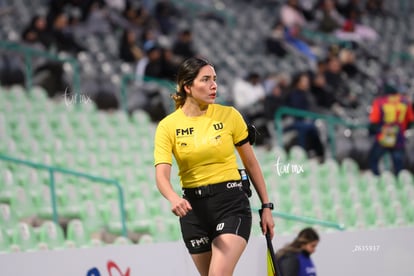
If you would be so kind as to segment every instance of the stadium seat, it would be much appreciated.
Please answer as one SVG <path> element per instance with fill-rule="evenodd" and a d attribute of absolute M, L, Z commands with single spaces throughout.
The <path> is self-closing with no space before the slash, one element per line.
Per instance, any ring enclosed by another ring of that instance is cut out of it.
<path fill-rule="evenodd" d="M 39 197 L 35 199 L 34 200 L 33 210 L 35 210 L 36 214 L 42 219 L 50 220 L 53 216 L 53 210 L 52 203 L 51 194 L 49 186 L 45 185 L 42 185 L 40 189 Z"/>
<path fill-rule="evenodd" d="M 3 254 L 8 253 L 9 251 L 9 249 L 10 243 L 8 234 L 4 230 L 4 228 L 0 226 L 0 255 Z"/>
<path fill-rule="evenodd" d="M 9 170 L 4 168 L 1 172 L 2 178 L 0 181 L 0 190 L 2 191 L 0 194 L 0 202 L 7 203 L 9 203 L 14 196 L 14 186 L 15 188 L 14 182 L 14 178 L 13 173 Z"/>
<path fill-rule="evenodd" d="M 88 231 L 85 226 L 85 225 L 82 220 L 78 219 L 73 219 L 68 222 L 67 229 L 67 237 L 65 243 L 66 247 L 74 248 L 87 247 L 90 245 L 91 238 Z"/>
<path fill-rule="evenodd" d="M 149 234 L 142 234 L 139 239 L 138 243 L 141 244 L 147 244 L 152 243 L 154 242 L 154 238 Z"/>
<path fill-rule="evenodd" d="M 111 234 L 112 233 L 119 235 L 122 233 L 121 214 L 118 200 L 108 200 L 105 207 L 102 211 L 102 215 L 104 220 L 105 226 L 108 230 Z M 126 210 L 124 210 L 124 211 L 126 215 Z"/>
<path fill-rule="evenodd" d="M 67 185 L 62 185 L 61 191 L 58 198 L 60 203 L 61 203 L 59 210 L 59 215 L 69 219 L 74 218 L 79 218 L 80 216 L 83 200 L 77 186 L 69 184 Z"/>
<path fill-rule="evenodd" d="M 99 209 L 98 210 L 97 202 L 96 202 L 92 199 L 88 199 L 83 202 L 81 210 L 80 218 L 83 222 L 85 226 L 88 230 L 91 235 L 94 235 L 100 233 L 104 227 L 104 220 L 102 215 Z"/>
<path fill-rule="evenodd" d="M 304 164 L 308 158 L 306 151 L 301 147 L 296 145 L 291 147 L 288 154 L 290 162 L 297 164 Z"/>
<path fill-rule="evenodd" d="M 18 222 L 20 223 L 16 224 L 13 230 L 11 242 L 10 247 L 10 251 L 15 252 L 31 251 L 35 251 L 39 249 L 38 246 L 38 240 L 33 228 L 30 224 L 22 222 Z"/>
<path fill-rule="evenodd" d="M 341 168 L 342 174 L 347 175 L 345 174 L 358 175 L 359 173 L 359 167 L 355 160 L 352 159 L 347 157 L 343 159 L 340 166 Z"/>
<path fill-rule="evenodd" d="M 151 214 L 149 209 L 144 198 L 136 198 L 127 203 L 127 222 L 128 228 L 135 232 L 142 233 L 149 233 L 151 225 Z"/>
<path fill-rule="evenodd" d="M 5 235 L 11 236 L 14 227 L 18 222 L 19 221 L 17 217 L 12 208 L 10 208 L 10 205 L 1 202 L 0 207 L 0 227 L 1 228 Z"/>
<path fill-rule="evenodd" d="M 133 243 L 129 238 L 123 236 L 119 236 L 114 240 L 113 244 L 120 245 L 129 245 Z"/>
<path fill-rule="evenodd" d="M 405 169 L 400 171 L 397 177 L 398 185 L 402 187 L 407 186 L 409 186 L 414 187 L 414 178 L 412 174 L 407 170 Z"/>
<path fill-rule="evenodd" d="M 153 239 L 157 242 L 173 241 L 177 240 L 181 238 L 181 234 L 178 221 L 175 217 L 171 218 L 157 217 L 155 217 L 152 222 L 150 231 L 150 235 L 155 238 Z"/>
<path fill-rule="evenodd" d="M 40 227 L 39 232 L 39 246 L 42 248 L 52 250 L 59 249 L 63 249 L 65 244 L 65 240 L 63 230 L 61 226 L 52 221 L 44 221 Z"/>
<path fill-rule="evenodd" d="M 38 209 L 30 195 L 26 189 L 19 186 L 17 186 L 14 190 L 14 195 L 11 200 L 10 203 L 10 208 L 12 209 L 16 216 L 19 220 L 24 219 L 28 219 L 36 217 L 39 215 Z"/>

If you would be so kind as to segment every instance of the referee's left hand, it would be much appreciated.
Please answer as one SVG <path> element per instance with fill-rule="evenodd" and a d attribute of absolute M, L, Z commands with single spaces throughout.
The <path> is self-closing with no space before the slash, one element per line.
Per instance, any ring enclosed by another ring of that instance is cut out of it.
<path fill-rule="evenodd" d="M 273 239 L 274 235 L 274 227 L 275 225 L 271 211 L 269 208 L 265 208 L 262 210 L 261 223 L 262 232 L 265 236 L 268 232 L 270 234 L 270 238 Z"/>

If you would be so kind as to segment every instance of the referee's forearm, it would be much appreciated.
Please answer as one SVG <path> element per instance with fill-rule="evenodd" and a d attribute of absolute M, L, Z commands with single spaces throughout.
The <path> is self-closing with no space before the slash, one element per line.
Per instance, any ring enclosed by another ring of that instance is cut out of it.
<path fill-rule="evenodd" d="M 266 187 L 264 178 L 259 164 L 257 160 L 249 160 L 249 161 L 246 165 L 245 163 L 246 170 L 247 170 L 254 187 L 262 203 L 267 203 L 269 202 L 269 198 Z"/>
<path fill-rule="evenodd" d="M 166 180 L 158 180 L 157 183 L 157 187 L 160 192 L 167 200 L 172 201 L 174 198 L 179 197 L 177 193 L 174 190 L 170 181 Z"/>

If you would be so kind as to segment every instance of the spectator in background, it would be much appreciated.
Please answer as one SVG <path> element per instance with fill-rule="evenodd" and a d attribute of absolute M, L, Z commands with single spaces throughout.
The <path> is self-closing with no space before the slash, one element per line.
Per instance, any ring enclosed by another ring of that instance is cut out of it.
<path fill-rule="evenodd" d="M 331 110 L 336 102 L 334 95 L 334 91 L 331 90 L 329 86 L 327 86 L 327 83 L 324 75 L 323 72 L 318 71 L 312 76 L 311 83 L 311 92 L 315 99 L 317 105 L 322 108 L 326 109 Z"/>
<path fill-rule="evenodd" d="M 339 13 L 345 18 L 353 18 L 358 21 L 360 20 L 364 12 L 363 9 L 362 2 L 359 0 L 348 0 L 347 2 L 343 3 L 337 3 L 336 6 Z"/>
<path fill-rule="evenodd" d="M 144 54 L 142 50 L 138 45 L 135 32 L 134 31 L 129 29 L 125 29 L 123 32 L 120 43 L 119 50 L 119 56 L 124 62 L 133 63 L 135 64 L 137 62 L 142 58 Z"/>
<path fill-rule="evenodd" d="M 295 26 L 302 27 L 306 24 L 306 19 L 300 7 L 299 2 L 298 0 L 288 0 L 281 6 L 280 11 L 280 16 L 281 22 L 285 28 L 290 28 Z"/>
<path fill-rule="evenodd" d="M 153 28 L 146 28 L 142 30 L 142 31 L 140 39 L 141 45 L 142 45 L 144 49 L 150 47 L 150 45 L 157 44 L 158 44 L 159 36 L 157 29 Z"/>
<path fill-rule="evenodd" d="M 264 102 L 264 110 L 265 116 L 268 121 L 273 121 L 275 117 L 275 113 L 277 112 L 278 108 L 284 105 L 287 91 L 290 84 L 290 75 L 286 73 L 279 74 L 274 74 L 269 76 L 265 79 L 264 84 L 266 95 Z"/>
<path fill-rule="evenodd" d="M 32 61 L 34 72 L 34 82 L 45 89 L 49 97 L 53 97 L 56 95 L 61 95 L 69 86 L 68 82 L 65 79 L 62 62 L 57 61 L 35 56 Z M 53 38 L 46 25 L 46 17 L 42 15 L 35 15 L 31 22 L 24 30 L 22 34 L 22 39 L 23 43 L 30 47 L 43 51 L 48 51 L 53 42 Z M 12 75 L 19 76 L 16 72 Z M 19 73 L 23 75 L 23 72 Z"/>
<path fill-rule="evenodd" d="M 88 4 L 87 16 L 83 25 L 86 29 L 89 34 L 104 35 L 108 35 L 112 30 L 109 20 L 108 11 L 105 6 L 105 3 L 101 0 L 91 0 L 89 6 Z"/>
<path fill-rule="evenodd" d="M 286 48 L 286 43 L 284 39 L 284 28 L 283 24 L 279 21 L 273 25 L 271 32 L 265 39 L 265 44 L 267 53 L 272 54 L 274 54 L 279 57 L 283 57 L 287 55 L 288 51 Z"/>
<path fill-rule="evenodd" d="M 158 23 L 158 25 L 162 34 L 167 35 L 171 34 L 171 32 L 175 30 L 176 25 L 175 18 L 179 14 L 177 10 L 171 1 L 159 1 L 155 4 L 154 9 L 154 17 Z"/>
<path fill-rule="evenodd" d="M 302 38 L 301 33 L 301 28 L 298 24 L 289 28 L 285 28 L 284 38 L 286 43 L 303 55 L 308 58 L 312 65 L 314 65 L 317 61 L 317 57 L 312 48 L 311 49 L 311 44 L 309 44 L 306 40 Z"/>
<path fill-rule="evenodd" d="M 161 47 L 154 42 L 150 41 L 144 45 L 144 49 L 145 53 L 144 57 L 139 60 L 136 70 L 137 80 L 142 80 L 146 76 L 154 77 L 159 78 L 162 74 L 162 69 L 161 56 L 162 54 Z"/>
<path fill-rule="evenodd" d="M 128 0 L 105 0 L 106 6 L 110 9 L 112 9 L 120 13 L 125 10 L 125 9 L 127 5 Z"/>
<path fill-rule="evenodd" d="M 278 263 L 281 270 L 281 275 L 286 276 L 316 276 L 316 269 L 314 264 L 311 258 L 311 256 L 315 251 L 320 239 L 318 233 L 312 228 L 305 228 L 300 231 L 295 239 L 290 243 L 285 246 L 276 253 L 276 258 Z"/>
<path fill-rule="evenodd" d="M 367 0 L 365 3 L 365 9 L 369 14 L 374 15 L 378 15 L 382 16 L 386 15 L 386 12 L 383 6 L 384 2 L 384 0 Z"/>
<path fill-rule="evenodd" d="M 142 81 L 144 77 L 150 77 L 159 79 L 172 80 L 174 79 L 174 73 L 177 67 L 172 57 L 171 50 L 166 48 L 162 48 L 161 46 L 156 43 L 149 41 L 144 45 L 144 49 L 145 53 L 144 57 L 139 60 L 136 69 L 136 78 L 138 82 Z"/>
<path fill-rule="evenodd" d="M 370 134 L 376 136 L 369 154 L 369 164 L 370 168 L 374 174 L 379 175 L 379 161 L 385 153 L 389 153 L 391 157 L 393 165 L 393 170 L 396 175 L 404 168 L 404 156 L 405 138 L 404 134 L 407 128 L 414 123 L 414 114 L 412 104 L 406 96 L 400 93 L 396 83 L 388 82 L 384 85 L 383 91 L 385 95 L 378 97 L 373 101 L 369 118 L 370 124 Z"/>
<path fill-rule="evenodd" d="M 303 9 L 301 8 L 298 0 L 289 0 L 284 4 L 283 4 L 280 10 L 280 19 L 282 24 L 284 28 L 284 36 L 283 34 L 284 41 L 290 48 L 307 57 L 310 61 L 312 66 L 314 66 L 317 58 L 315 52 L 318 49 L 311 49 L 314 45 L 304 37 L 301 34 L 302 30 L 308 23 L 304 15 Z"/>
<path fill-rule="evenodd" d="M 193 41 L 192 34 L 191 30 L 187 29 L 184 29 L 178 33 L 178 35 L 173 45 L 172 50 L 173 54 L 178 58 L 180 62 L 188 58 L 195 56 L 196 54 L 195 50 L 193 48 Z"/>
<path fill-rule="evenodd" d="M 326 33 L 331 33 L 342 27 L 345 21 L 345 20 L 342 16 L 337 10 L 335 4 L 336 3 L 332 0 L 322 0 L 320 4 L 320 6 L 317 12 L 316 13 L 316 18 L 318 29 L 318 30 L 323 32 Z"/>
<path fill-rule="evenodd" d="M 58 51 L 65 51 L 71 53 L 76 53 L 87 50 L 79 43 L 77 41 L 73 33 L 69 30 L 68 17 L 65 13 L 62 12 L 56 16 L 53 20 L 52 26 L 52 32 L 54 40 L 54 43 Z"/>
<path fill-rule="evenodd" d="M 41 15 L 35 15 L 32 19 L 30 23 L 24 30 L 22 34 L 22 40 L 27 43 L 33 44 L 34 43 L 40 43 L 45 50 L 49 49 L 51 45 L 53 40 L 52 35 L 49 31 L 47 27 L 47 21 L 45 16 Z"/>
<path fill-rule="evenodd" d="M 332 91 L 335 91 L 334 98 L 335 96 L 335 101 L 339 103 L 342 107 L 349 108 L 356 108 L 359 104 L 358 99 L 350 90 L 347 84 L 346 77 L 343 73 L 340 60 L 337 56 L 330 56 L 327 61 L 327 67 L 324 74 L 328 88 Z"/>
<path fill-rule="evenodd" d="M 284 131 L 294 130 L 298 132 L 298 144 L 309 153 L 310 151 L 314 151 L 320 162 L 324 160 L 324 147 L 319 136 L 319 132 L 313 120 L 309 120 L 299 116 L 294 118 L 294 122 L 286 127 L 285 127 Z M 286 105 L 292 108 L 308 111 L 315 111 L 315 102 L 310 91 L 310 80 L 308 74 L 304 72 L 299 72 L 293 77 L 292 82 L 291 89 L 288 94 L 286 100 Z"/>
<path fill-rule="evenodd" d="M 349 49 L 344 48 L 339 51 L 339 55 L 338 55 L 342 70 L 347 76 L 348 78 L 353 79 L 362 75 L 361 71 L 358 68 L 355 63 L 356 57 L 355 52 Z"/>
<path fill-rule="evenodd" d="M 265 92 L 264 88 L 262 84 L 260 75 L 256 72 L 249 72 L 245 78 L 238 78 L 234 81 L 234 85 L 232 91 L 235 107 L 239 110 L 246 120 L 247 122 L 251 122 L 255 119 L 259 117 L 263 116 L 263 103 L 265 96 Z"/>

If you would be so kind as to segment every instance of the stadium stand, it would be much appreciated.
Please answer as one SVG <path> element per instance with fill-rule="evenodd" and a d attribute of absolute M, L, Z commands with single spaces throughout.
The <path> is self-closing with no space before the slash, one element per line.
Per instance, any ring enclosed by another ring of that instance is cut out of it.
<path fill-rule="evenodd" d="M 64 97 L 64 90 L 52 100 L 38 75 L 33 80 L 33 87 L 26 87 L 21 83 L 0 87 L 0 154 L 118 180 L 124 191 L 128 237 L 121 238 L 120 212 L 118 208 L 117 193 L 115 188 L 72 176 L 56 174 L 56 197 L 59 214 L 59 224 L 52 223 L 53 215 L 48 172 L 21 166 L 0 159 L 0 253 L 7 252 L 98 246 L 107 243 L 129 244 L 180 240 L 179 226 L 165 199 L 161 197 L 155 186 L 152 153 L 154 131 L 161 112 L 169 112 L 171 108 L 168 95 L 175 87 L 152 82 L 136 83 L 133 78 L 126 84 L 127 97 L 125 109 L 101 110 L 95 96 L 103 91 L 112 94 L 118 102 L 123 103 L 122 78 L 135 73 L 135 65 L 120 61 L 117 51 L 122 28 L 116 25 L 113 32 L 104 34 L 92 33 L 77 33 L 77 37 L 88 49 L 75 54 L 56 52 L 63 57 L 73 55 L 79 63 L 80 72 L 74 72 L 68 64 L 63 65 L 65 79 L 71 80 L 76 73 L 80 74 L 81 93 L 84 97 L 78 105 Z M 414 159 L 410 154 L 406 169 L 396 176 L 386 170 L 386 159 L 382 174 L 378 177 L 366 170 L 363 157 L 367 154 L 367 131 L 338 127 L 335 132 L 339 155 L 332 154 L 320 165 L 300 147 L 273 144 L 271 149 L 257 145 L 255 149 L 263 170 L 270 195 L 278 205 L 277 232 L 283 234 L 295 233 L 304 225 L 294 220 L 283 219 L 283 214 L 334 222 L 350 230 L 414 225 Z M 192 27 L 194 47 L 200 55 L 207 57 L 216 65 L 219 78 L 220 103 L 232 104 L 230 89 L 234 78 L 243 76 L 247 69 L 253 69 L 262 75 L 281 72 L 294 73 L 303 70 L 313 70 L 312 64 L 291 49 L 286 57 L 280 58 L 267 54 L 263 42 L 278 14 L 283 1 L 246 1 L 226 0 L 221 2 L 225 9 L 228 21 L 220 20 L 223 13 L 201 19 L 191 13 L 176 20 L 176 27 Z M 375 29 L 380 35 L 381 43 L 359 45 L 355 50 L 357 67 L 367 77 L 347 80 L 349 86 L 362 102 L 358 107 L 346 110 L 342 118 L 357 124 L 366 122 L 369 104 L 378 93 L 377 79 L 386 71 L 394 71 L 404 82 L 408 93 L 412 94 L 414 74 L 409 47 L 413 40 L 410 30 L 414 23 L 408 13 L 402 13 L 399 3 L 406 3 L 409 12 L 414 6 L 408 1 L 386 1 L 384 9 L 391 12 L 390 16 L 365 15 L 361 19 L 362 23 Z M 0 37 L 7 41 L 20 42 L 19 36 L 34 14 L 47 10 L 47 1 L 20 1 L 3 1 L 14 9 L 1 17 Z M 310 30 L 307 36 L 319 45 L 327 48 L 338 41 Z M 188 12 L 189 1 L 173 1 L 183 16 Z M 168 36 L 159 36 L 160 44 L 173 40 L 175 31 Z M 258 197 L 251 198 L 252 207 L 260 206 Z M 413 140 L 407 144 L 407 152 L 414 152 Z M 178 190 L 179 179 L 175 172 L 174 181 Z M 319 126 L 322 133 L 327 127 L 321 121 Z M 253 229 L 253 235 L 260 235 L 258 227 Z M 318 226 L 321 232 L 332 229 Z M 290 139 L 286 136 L 271 139 Z M 6 64 L 2 62 L 0 67 L 4 70 Z M 327 148 L 331 141 L 325 140 Z M 1 52 L 10 55 L 10 51 Z"/>

